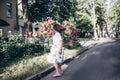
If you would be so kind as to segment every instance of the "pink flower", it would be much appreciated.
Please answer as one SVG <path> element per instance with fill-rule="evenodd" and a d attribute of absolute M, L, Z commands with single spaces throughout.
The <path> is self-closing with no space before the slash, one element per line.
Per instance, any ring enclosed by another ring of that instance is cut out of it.
<path fill-rule="evenodd" d="M 40 27 L 44 27 L 44 24 L 42 23 L 38 26 Z"/>
<path fill-rule="evenodd" d="M 74 29 L 73 26 L 69 26 L 69 29 L 72 30 Z"/>
<path fill-rule="evenodd" d="M 37 34 L 34 30 L 32 36 L 35 37 L 37 37 Z"/>
<path fill-rule="evenodd" d="M 45 29 L 44 31 L 43 29 L 43 34 L 47 34 L 48 32 L 49 31 Z"/>
<path fill-rule="evenodd" d="M 47 22 L 45 26 L 48 27 L 49 27 L 50 24 L 48 23 Z"/>
<path fill-rule="evenodd" d="M 51 24 L 55 22 L 54 20 L 50 19 L 49 18 L 48 23 L 50 23 Z"/>
<path fill-rule="evenodd" d="M 63 26 L 65 28 L 67 26 L 65 25 L 67 24 L 63 23 L 60 25 Z"/>
<path fill-rule="evenodd" d="M 31 33 L 33 32 L 28 32 L 29 35 L 33 34 Z"/>
<path fill-rule="evenodd" d="M 69 39 L 72 39 L 72 36 L 68 36 Z"/>
<path fill-rule="evenodd" d="M 72 39 L 75 41 L 76 41 L 80 40 L 77 38 Z"/>
<path fill-rule="evenodd" d="M 70 33 L 74 35 L 76 33 L 77 32 L 72 32 Z"/>
<path fill-rule="evenodd" d="M 72 44 L 75 44 L 76 42 L 77 41 L 72 41 Z"/>
<path fill-rule="evenodd" d="M 47 22 L 48 21 L 44 21 L 43 23 L 45 27 L 47 23 Z"/>
<path fill-rule="evenodd" d="M 76 31 L 78 32 L 82 32 L 81 28 L 80 30 Z"/>
<path fill-rule="evenodd" d="M 43 33 L 43 30 L 39 31 L 42 33 Z"/>

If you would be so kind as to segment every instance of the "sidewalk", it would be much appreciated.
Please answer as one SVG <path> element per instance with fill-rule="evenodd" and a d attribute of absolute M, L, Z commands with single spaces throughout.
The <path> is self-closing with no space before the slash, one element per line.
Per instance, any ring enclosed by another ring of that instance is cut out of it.
<path fill-rule="evenodd" d="M 88 40 L 84 40 L 84 39 L 80 42 L 82 46 L 89 48 L 93 46 L 95 45 L 93 44 L 99 44 L 104 43 L 109 41 L 110 42 L 115 41 L 117 39 L 107 38 L 101 38 L 98 40 L 93 40 L 95 39 Z"/>

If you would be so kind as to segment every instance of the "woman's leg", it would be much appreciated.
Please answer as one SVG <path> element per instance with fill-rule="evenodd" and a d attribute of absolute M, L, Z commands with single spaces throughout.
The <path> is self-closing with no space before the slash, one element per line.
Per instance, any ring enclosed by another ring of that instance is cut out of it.
<path fill-rule="evenodd" d="M 55 63 L 57 64 L 54 64 L 55 69 L 56 71 L 54 75 L 52 76 L 55 77 L 61 76 L 61 74 L 59 64 Z"/>
<path fill-rule="evenodd" d="M 59 71 L 62 75 L 63 73 L 62 68 L 62 64 L 60 62 L 58 65 Z"/>
<path fill-rule="evenodd" d="M 60 66 L 56 63 L 55 62 L 54 66 L 56 70 L 56 73 L 59 73 L 59 67 L 57 66 Z"/>

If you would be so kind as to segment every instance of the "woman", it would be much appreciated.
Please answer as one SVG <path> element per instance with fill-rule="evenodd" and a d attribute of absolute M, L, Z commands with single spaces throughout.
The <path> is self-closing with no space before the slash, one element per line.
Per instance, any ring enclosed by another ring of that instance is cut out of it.
<path fill-rule="evenodd" d="M 52 38 L 53 40 L 53 44 L 51 50 L 51 52 L 50 53 L 54 55 L 55 61 L 53 63 L 56 70 L 55 75 L 54 73 L 53 77 L 58 77 L 62 76 L 63 72 L 61 68 L 61 67 L 63 60 L 64 55 L 63 52 L 63 40 L 61 35 L 62 31 L 66 30 L 61 26 L 58 24 L 54 24 L 53 29 L 52 30 L 54 34 Z"/>

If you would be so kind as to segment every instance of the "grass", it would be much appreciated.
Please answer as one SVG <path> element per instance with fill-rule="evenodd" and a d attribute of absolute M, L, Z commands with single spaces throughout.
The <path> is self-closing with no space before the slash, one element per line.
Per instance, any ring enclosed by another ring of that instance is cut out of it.
<path fill-rule="evenodd" d="M 46 61 L 45 56 L 48 54 L 43 54 L 45 55 L 30 58 L 26 58 L 16 63 L 15 64 L 5 68 L 4 71 L 4 73 L 0 74 L 1 77 L 2 75 L 2 78 L 0 80 L 23 80 L 24 78 L 36 73 L 37 72 L 38 72 L 44 68 L 46 68 L 49 64 L 46 62 L 44 61 Z"/>
<path fill-rule="evenodd" d="M 39 72 L 46 68 L 51 66 L 51 64 L 49 64 L 46 60 L 47 52 L 46 54 L 39 56 L 29 57 L 25 58 L 18 62 L 13 64 L 14 65 L 9 66 L 5 68 L 4 67 L 3 73 L 0 73 L 0 80 L 23 80 L 29 76 L 30 76 Z M 81 48 L 69 50 L 70 49 L 65 49 L 64 53 L 65 51 L 65 59 L 71 58 L 72 57 L 76 55 L 77 55 L 78 51 L 83 49 L 82 46 Z"/>

